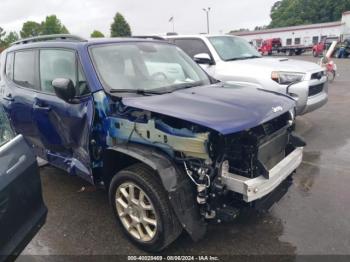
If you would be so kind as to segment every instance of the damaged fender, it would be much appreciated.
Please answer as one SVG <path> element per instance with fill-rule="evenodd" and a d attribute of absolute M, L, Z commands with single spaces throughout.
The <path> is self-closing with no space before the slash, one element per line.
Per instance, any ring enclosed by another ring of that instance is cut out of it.
<path fill-rule="evenodd" d="M 194 191 L 192 185 L 187 177 L 182 170 L 179 169 L 165 154 L 160 152 L 154 148 L 148 146 L 132 144 L 128 144 L 126 145 L 120 145 L 107 148 L 106 151 L 112 150 L 129 156 L 142 162 L 150 167 L 159 174 L 159 176 L 164 187 L 168 194 L 169 200 L 175 213 L 184 229 L 186 230 L 194 241 L 201 239 L 206 234 L 206 223 L 201 219 L 199 209 L 195 199 Z"/>

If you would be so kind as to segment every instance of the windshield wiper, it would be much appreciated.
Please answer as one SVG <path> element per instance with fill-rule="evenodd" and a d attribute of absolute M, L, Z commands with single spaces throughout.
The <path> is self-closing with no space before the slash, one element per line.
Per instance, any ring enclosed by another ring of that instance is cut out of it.
<path fill-rule="evenodd" d="M 153 94 L 161 94 L 168 93 L 168 91 L 159 91 L 153 90 L 135 89 L 111 89 L 110 92 L 113 93 L 132 93 L 144 95 Z"/>
<path fill-rule="evenodd" d="M 144 95 L 158 95 L 162 94 L 169 93 L 182 89 L 185 89 L 194 87 L 202 85 L 202 81 L 199 81 L 195 82 L 185 83 L 173 85 L 160 88 L 159 88 L 155 90 L 133 89 L 112 89 L 111 88 L 110 93 L 132 93 Z"/>
<path fill-rule="evenodd" d="M 257 58 L 261 58 L 261 56 L 253 55 L 252 56 L 238 57 L 227 59 L 224 61 L 230 61 L 241 60 L 250 59 Z"/>
<path fill-rule="evenodd" d="M 203 84 L 202 81 L 199 81 L 195 82 L 185 83 L 173 85 L 168 87 L 170 89 L 173 91 L 184 89 L 186 89 L 202 85 Z"/>

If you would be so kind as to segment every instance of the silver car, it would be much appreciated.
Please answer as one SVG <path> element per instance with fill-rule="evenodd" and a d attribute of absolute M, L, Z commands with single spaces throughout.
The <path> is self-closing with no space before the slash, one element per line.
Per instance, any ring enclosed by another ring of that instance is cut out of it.
<path fill-rule="evenodd" d="M 272 91 L 290 95 L 295 99 L 297 105 L 296 110 L 298 115 L 302 115 L 317 109 L 326 104 L 328 97 L 328 86 L 327 77 L 323 68 L 314 63 L 283 58 L 262 57 L 257 50 L 250 45 L 247 41 L 240 37 L 223 35 L 219 36 L 203 35 L 181 36 L 167 36 L 168 41 L 176 44 L 181 48 L 206 70 L 208 74 L 219 80 L 249 86 L 266 89 Z"/>

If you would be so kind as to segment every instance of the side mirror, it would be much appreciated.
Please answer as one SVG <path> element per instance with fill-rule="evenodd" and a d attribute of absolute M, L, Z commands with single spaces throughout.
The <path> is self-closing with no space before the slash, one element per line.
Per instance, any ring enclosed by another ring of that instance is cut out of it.
<path fill-rule="evenodd" d="M 196 54 L 194 57 L 194 61 L 199 64 L 206 64 L 210 65 L 214 64 L 212 62 L 211 56 L 210 58 L 209 54 L 205 53 L 199 53 L 201 54 Z"/>
<path fill-rule="evenodd" d="M 71 103 L 74 98 L 76 94 L 76 92 L 73 81 L 72 80 L 63 78 L 57 78 L 52 81 L 52 85 L 54 89 L 57 96 L 68 103 Z"/>

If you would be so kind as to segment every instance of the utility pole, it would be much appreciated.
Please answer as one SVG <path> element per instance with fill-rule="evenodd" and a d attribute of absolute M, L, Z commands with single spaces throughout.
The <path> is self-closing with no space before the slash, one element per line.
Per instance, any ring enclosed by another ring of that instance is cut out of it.
<path fill-rule="evenodd" d="M 203 10 L 206 14 L 207 22 L 207 34 L 211 33 L 210 32 L 209 21 L 209 13 L 211 9 L 210 7 L 206 8 L 203 8 Z"/>
<path fill-rule="evenodd" d="M 174 34 L 175 30 L 175 19 L 174 16 L 170 17 L 169 22 L 170 23 L 172 23 L 172 31 Z"/>

